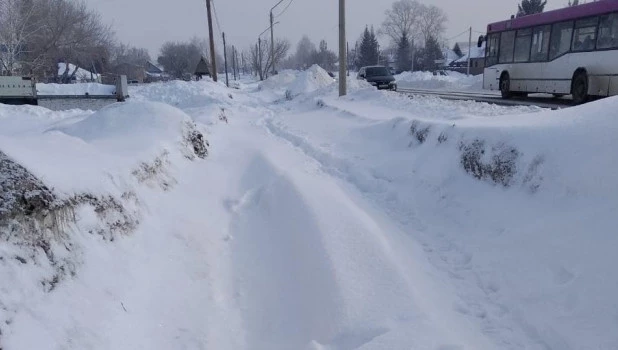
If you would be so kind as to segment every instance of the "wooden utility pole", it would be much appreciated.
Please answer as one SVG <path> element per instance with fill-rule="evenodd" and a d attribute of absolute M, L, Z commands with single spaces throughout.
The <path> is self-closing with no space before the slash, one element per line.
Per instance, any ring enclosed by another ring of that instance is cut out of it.
<path fill-rule="evenodd" d="M 350 75 L 350 71 L 349 66 L 350 68 L 349 56 L 350 58 L 349 51 L 349 42 L 346 41 L 346 54 L 347 72 L 346 76 L 348 76 Z"/>
<path fill-rule="evenodd" d="M 467 63 L 467 76 L 471 75 L 470 74 L 471 56 L 472 35 L 472 27 L 470 27 L 469 36 L 468 56 Z"/>
<path fill-rule="evenodd" d="M 236 76 L 237 71 L 236 62 L 235 56 L 236 58 L 235 48 L 236 47 L 232 46 L 232 65 L 234 80 L 236 81 L 237 79 L 237 74 Z"/>
<path fill-rule="evenodd" d="M 226 86 L 229 87 L 228 71 L 227 58 L 226 42 L 225 38 L 225 34 L 223 31 L 222 35 L 223 39 L 224 53 L 224 64 L 225 70 Z"/>
<path fill-rule="evenodd" d="M 211 8 L 211 0 L 206 0 L 208 24 L 209 30 L 210 50 L 212 75 L 213 81 L 217 82 L 217 71 L 216 58 L 214 40 L 212 21 Z"/>
<path fill-rule="evenodd" d="M 345 0 L 339 0 L 339 96 L 343 96 L 347 94 L 346 77 L 346 42 L 345 19 Z"/>
<path fill-rule="evenodd" d="M 275 75 L 276 70 L 275 69 L 275 49 L 273 21 L 274 21 L 274 18 L 272 10 L 270 12 L 270 22 L 271 40 L 271 44 L 270 42 L 271 47 L 271 51 L 272 71 L 272 75 Z"/>

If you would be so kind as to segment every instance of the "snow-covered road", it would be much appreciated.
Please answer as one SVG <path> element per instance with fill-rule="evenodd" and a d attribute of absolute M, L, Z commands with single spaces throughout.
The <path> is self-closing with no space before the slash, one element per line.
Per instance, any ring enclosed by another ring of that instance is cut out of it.
<path fill-rule="evenodd" d="M 7 350 L 30 349 L 258 349 L 358 350 L 381 349 L 477 350 L 618 349 L 618 280 L 614 274 L 618 201 L 616 142 L 615 98 L 557 113 L 530 107 L 506 107 L 422 97 L 414 99 L 353 84 L 350 96 L 339 99 L 326 73 L 316 68 L 300 73 L 286 72 L 262 84 L 246 82 L 237 91 L 209 82 L 156 84 L 133 88 L 133 102 L 97 113 L 74 111 L 49 115 L 36 108 L 0 110 L 0 148 L 62 194 L 87 191 L 121 198 L 121 203 L 134 205 L 139 225 L 131 232 L 105 240 L 88 232 L 101 217 L 81 208 L 70 236 L 55 249 L 76 265 L 75 275 L 63 277 L 53 290 L 36 289 L 40 279 L 55 270 L 43 262 L 45 254 L 35 254 L 23 264 L 13 258 L 28 251 L 19 244 L 0 246 L 0 277 L 11 282 L 0 286 L 0 348 Z M 187 117 L 195 121 L 210 143 L 208 158 L 189 161 L 174 133 L 186 126 Z M 75 179 L 54 167 L 58 163 L 83 176 Z M 37 138 L 38 153 L 25 150 Z M 18 122 L 10 113 L 22 113 Z"/>

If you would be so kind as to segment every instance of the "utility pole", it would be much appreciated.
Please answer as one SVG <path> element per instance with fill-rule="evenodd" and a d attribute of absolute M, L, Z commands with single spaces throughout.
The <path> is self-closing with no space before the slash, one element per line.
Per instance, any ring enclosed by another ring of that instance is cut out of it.
<path fill-rule="evenodd" d="M 206 0 L 208 24 L 209 30 L 210 50 L 213 81 L 217 82 L 217 73 L 216 58 L 214 40 L 212 21 L 211 8 L 211 0 Z"/>
<path fill-rule="evenodd" d="M 346 77 L 346 41 L 345 18 L 345 0 L 339 0 L 339 96 L 343 96 L 347 94 Z"/>
<path fill-rule="evenodd" d="M 274 77 L 275 73 L 275 66 L 276 62 L 275 57 L 275 50 L 273 21 L 274 21 L 273 13 L 271 9 L 270 14 L 270 24 L 271 40 L 270 47 L 271 45 L 271 50 L 272 70 L 272 74 Z"/>
<path fill-rule="evenodd" d="M 472 27 L 470 27 L 469 36 L 468 56 L 467 63 L 467 76 L 471 75 L 470 74 L 471 56 L 472 35 Z"/>
<path fill-rule="evenodd" d="M 236 65 L 238 74 L 238 78 L 240 81 L 241 75 L 241 69 L 240 62 L 238 58 L 238 53 L 236 50 L 235 55 Z"/>
<path fill-rule="evenodd" d="M 224 64 L 225 70 L 226 86 L 229 87 L 228 71 L 227 58 L 227 54 L 225 37 L 225 33 L 223 31 L 222 35 L 223 39 L 224 53 Z"/>
<path fill-rule="evenodd" d="M 263 76 L 262 69 L 262 58 L 261 43 L 261 39 L 262 38 L 258 37 L 258 54 L 257 63 L 258 73 L 261 81 L 262 79 L 263 81 L 262 76 Z"/>
<path fill-rule="evenodd" d="M 280 4 L 285 0 L 280 0 L 277 4 L 270 9 L 270 20 L 271 42 L 271 48 L 272 70 L 272 75 L 276 74 L 275 64 L 276 64 L 275 56 L 275 52 L 274 31 L 274 19 L 273 10 Z"/>
<path fill-rule="evenodd" d="M 348 76 L 350 75 L 350 71 L 349 66 L 350 66 L 349 59 L 349 42 L 346 41 L 346 54 L 347 72 L 346 76 Z"/>
<path fill-rule="evenodd" d="M 232 63 L 233 75 L 235 82 L 237 79 L 237 74 L 236 59 L 235 46 L 232 46 Z"/>

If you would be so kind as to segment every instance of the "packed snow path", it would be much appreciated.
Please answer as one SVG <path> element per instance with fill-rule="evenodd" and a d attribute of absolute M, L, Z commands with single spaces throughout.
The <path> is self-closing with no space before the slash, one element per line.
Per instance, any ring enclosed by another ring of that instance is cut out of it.
<path fill-rule="evenodd" d="M 406 97 L 359 87 L 347 98 L 338 99 L 325 72 L 313 70 L 299 74 L 281 74 L 291 88 L 277 90 L 283 82 L 269 81 L 259 90 L 254 83 L 234 91 L 209 82 L 156 84 L 138 88 L 130 94 L 139 101 L 160 101 L 178 107 L 209 132 L 210 156 L 202 162 L 188 162 L 171 155 L 162 172 L 165 186 L 134 187 L 143 214 L 136 232 L 104 243 L 85 234 L 76 236 L 84 259 L 75 276 L 60 283 L 52 293 L 34 293 L 24 281 L 32 266 L 20 267 L 11 285 L 28 287 L 24 297 L 16 290 L 0 287 L 0 300 L 16 311 L 7 326 L 1 326 L 0 345 L 3 350 L 34 349 L 252 349 L 364 350 L 379 349 L 477 350 L 618 349 L 618 281 L 614 273 L 618 201 L 616 143 L 615 101 L 611 100 L 556 113 L 527 107 L 508 108 L 468 102 Z M 514 173 L 493 183 L 491 177 L 467 174 L 461 165 L 461 149 L 484 141 L 488 155 L 478 157 L 481 163 L 501 157 L 513 161 Z M 51 170 L 43 178 L 66 191 L 76 186 L 108 190 L 106 181 L 127 185 L 110 169 L 111 159 L 89 156 L 103 162 L 101 179 L 66 184 L 53 182 L 61 176 Z M 0 148 L 36 170 L 45 169 L 46 158 L 30 152 L 19 153 L 21 144 L 0 134 Z M 50 129 L 39 125 L 36 117 L 10 124 L 13 139 Z M 132 119 L 141 131 L 139 108 L 162 109 L 160 105 L 129 104 Z M 70 124 L 81 118 L 75 110 L 55 124 Z M 122 145 L 136 145 L 130 132 Z M 97 164 L 91 163 L 87 174 L 95 176 Z M 45 133 L 41 144 L 60 133 Z M 172 124 L 162 124 L 167 132 Z"/>

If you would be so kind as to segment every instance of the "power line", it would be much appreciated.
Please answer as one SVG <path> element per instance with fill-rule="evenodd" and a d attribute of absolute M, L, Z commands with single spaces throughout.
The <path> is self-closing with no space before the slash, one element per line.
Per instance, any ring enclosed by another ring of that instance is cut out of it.
<path fill-rule="evenodd" d="M 218 15 L 215 2 L 216 1 L 212 0 L 213 8 L 215 16 L 215 18 L 217 29 L 219 33 L 219 37 L 223 36 L 222 35 L 222 31 L 221 26 Z"/>
<path fill-rule="evenodd" d="M 469 32 L 469 29 L 467 29 L 465 30 L 459 34 L 450 38 L 447 39 L 447 41 L 449 41 L 459 37 Z"/>
<path fill-rule="evenodd" d="M 290 0 L 290 2 L 288 4 L 281 13 L 277 14 L 274 18 L 280 17 L 282 15 L 287 11 L 290 6 L 294 1 L 295 0 Z"/>

